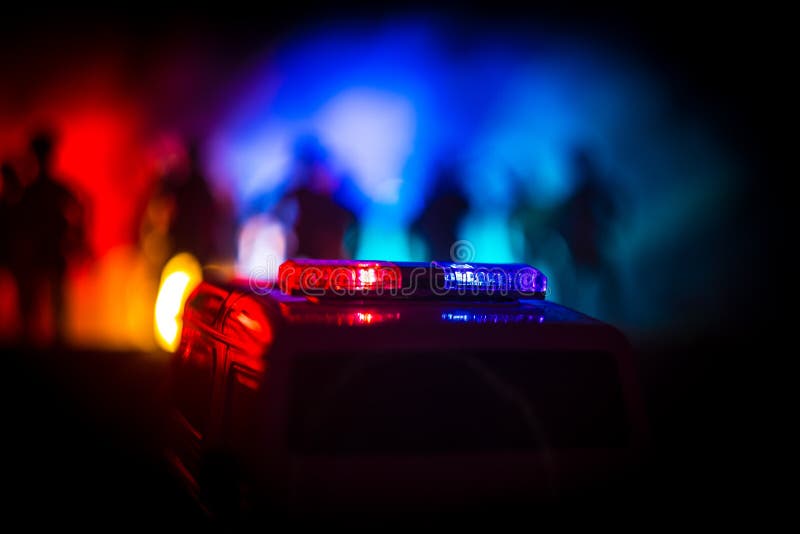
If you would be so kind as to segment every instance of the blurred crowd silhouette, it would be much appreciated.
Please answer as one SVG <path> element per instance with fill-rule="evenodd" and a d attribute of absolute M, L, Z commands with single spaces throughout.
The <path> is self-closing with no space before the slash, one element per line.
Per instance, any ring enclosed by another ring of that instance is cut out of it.
<path fill-rule="evenodd" d="M 139 214 L 139 245 L 147 258 L 159 272 L 169 258 L 177 253 L 186 252 L 191 254 L 203 265 L 208 265 L 233 255 L 233 225 L 227 206 L 217 198 L 203 169 L 200 142 L 192 140 L 179 147 L 178 154 L 170 154 L 170 161 L 162 166 L 146 199 L 145 205 Z"/>
<path fill-rule="evenodd" d="M 3 163 L 2 210 L 0 236 L 2 265 L 11 272 L 17 287 L 17 298 L 24 339 L 36 343 L 49 329 L 56 342 L 62 342 L 64 314 L 64 286 L 69 261 L 87 254 L 85 206 L 78 196 L 65 185 L 65 179 L 54 174 L 54 153 L 58 137 L 50 130 L 41 130 L 31 137 L 29 147 L 35 162 L 35 174 L 22 180 L 11 163 Z"/>
<path fill-rule="evenodd" d="M 54 157 L 59 137 L 52 131 L 40 130 L 29 141 L 30 156 L 35 160 L 35 173 L 22 177 L 11 162 L 3 163 L 0 196 L 0 267 L 10 274 L 16 287 L 20 337 L 25 342 L 42 343 L 49 324 L 52 340 L 59 343 L 63 337 L 65 286 L 69 265 L 91 257 L 87 240 L 88 208 L 86 200 L 66 185 L 68 181 L 54 173 Z M 523 239 L 523 250 L 517 250 L 518 261 L 547 265 L 562 282 L 558 298 L 567 305 L 580 305 L 582 297 L 576 289 L 586 287 L 587 280 L 594 283 L 607 311 L 612 314 L 621 305 L 619 278 L 609 252 L 613 246 L 614 227 L 621 213 L 619 201 L 588 150 L 576 147 L 572 163 L 574 189 L 559 206 L 542 210 L 515 193 L 508 215 L 509 225 L 519 228 Z M 162 168 L 138 215 L 138 249 L 150 263 L 155 278 L 171 256 L 188 251 L 205 267 L 215 263 L 232 263 L 237 254 L 236 218 L 213 190 L 204 172 L 200 141 L 196 140 L 183 144 L 180 155 Z M 342 202 L 339 193 L 351 179 L 335 171 L 325 147 L 314 136 L 301 136 L 294 145 L 293 164 L 280 193 L 272 202 L 240 209 L 239 227 L 255 216 L 267 217 L 282 229 L 280 253 L 285 257 L 353 258 L 358 250 L 359 216 Z M 423 208 L 408 226 L 412 236 L 424 245 L 424 260 L 463 260 L 453 257 L 453 244 L 461 238 L 465 219 L 476 209 L 495 209 L 478 205 L 464 192 L 465 172 L 455 164 L 440 166 Z M 536 177 L 515 177 L 519 183 Z M 562 243 L 560 259 L 557 248 L 552 243 Z"/>

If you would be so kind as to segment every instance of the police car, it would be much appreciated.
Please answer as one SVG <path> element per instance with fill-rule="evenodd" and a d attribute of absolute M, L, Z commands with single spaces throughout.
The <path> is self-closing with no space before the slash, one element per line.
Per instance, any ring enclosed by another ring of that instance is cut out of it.
<path fill-rule="evenodd" d="M 291 260 L 281 265 L 276 285 L 201 282 L 185 303 L 181 340 L 173 358 L 169 391 L 168 458 L 187 486 L 212 515 L 228 516 L 267 510 L 380 510 L 391 506 L 457 508 L 495 503 L 548 501 L 578 489 L 628 465 L 641 449 L 645 435 L 641 401 L 628 342 L 615 328 L 545 299 L 548 278 L 528 265 Z"/>

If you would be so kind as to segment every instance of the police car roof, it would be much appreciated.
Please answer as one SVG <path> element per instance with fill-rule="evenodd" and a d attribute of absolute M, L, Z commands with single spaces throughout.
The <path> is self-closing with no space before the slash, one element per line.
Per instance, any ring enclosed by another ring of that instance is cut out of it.
<path fill-rule="evenodd" d="M 274 288 L 257 297 L 270 306 L 277 307 L 287 322 L 301 324 L 333 324 L 352 326 L 385 323 L 429 323 L 433 322 L 483 324 L 506 324 L 579 323 L 588 324 L 600 322 L 588 316 L 553 302 L 536 299 L 491 300 L 447 298 L 403 299 L 387 297 L 359 298 L 319 298 L 287 295 Z M 239 289 L 255 295 L 252 289 L 239 287 Z"/>

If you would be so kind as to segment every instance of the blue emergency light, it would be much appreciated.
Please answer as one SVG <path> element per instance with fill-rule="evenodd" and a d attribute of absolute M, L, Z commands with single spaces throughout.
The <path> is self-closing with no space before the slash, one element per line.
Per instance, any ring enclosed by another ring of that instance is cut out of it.
<path fill-rule="evenodd" d="M 365 297 L 420 298 L 450 297 L 488 299 L 544 298 L 547 290 L 547 278 L 541 271 L 527 264 L 501 264 L 434 262 L 430 263 L 342 260 L 291 259 L 280 265 L 278 279 L 281 290 L 288 294 L 316 297 Z"/>

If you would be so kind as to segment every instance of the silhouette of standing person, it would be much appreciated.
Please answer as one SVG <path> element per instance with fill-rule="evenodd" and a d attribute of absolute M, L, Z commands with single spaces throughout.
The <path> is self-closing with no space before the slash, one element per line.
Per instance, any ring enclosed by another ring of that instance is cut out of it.
<path fill-rule="evenodd" d="M 419 217 L 412 224 L 412 231 L 425 239 L 428 246 L 429 260 L 457 260 L 451 257 L 453 244 L 458 240 L 457 232 L 460 224 L 469 211 L 470 205 L 468 200 L 460 188 L 457 172 L 454 167 L 446 167 L 439 172 L 433 193 Z"/>
<path fill-rule="evenodd" d="M 202 265 L 206 265 L 219 254 L 217 235 L 220 219 L 220 210 L 202 170 L 199 148 L 196 143 L 191 143 L 187 149 L 188 167 L 186 175 L 182 177 L 168 177 L 167 194 L 173 198 L 175 211 L 170 224 L 169 233 L 172 238 L 174 252 L 188 252 L 195 256 Z"/>
<path fill-rule="evenodd" d="M 295 167 L 294 176 L 297 186 L 283 198 L 276 210 L 280 213 L 293 212 L 281 218 L 288 219 L 293 229 L 295 239 L 293 255 L 300 257 L 331 259 L 340 259 L 348 256 L 345 238 L 347 232 L 355 222 L 355 215 L 336 200 L 334 196 L 340 185 L 339 177 L 334 176 L 327 163 L 326 151 L 312 135 L 299 138 L 295 148 Z"/>
<path fill-rule="evenodd" d="M 32 340 L 40 337 L 37 320 L 48 310 L 57 341 L 62 341 L 64 332 L 64 285 L 68 259 L 85 248 L 83 207 L 74 194 L 55 177 L 52 169 L 55 141 L 52 133 L 43 131 L 32 136 L 30 148 L 37 162 L 37 172 L 32 182 L 23 193 L 19 203 L 19 230 L 15 256 L 16 276 L 19 286 L 21 314 L 28 338 Z M 49 308 L 40 300 L 46 290 L 49 294 L 50 299 Z"/>
<path fill-rule="evenodd" d="M 573 162 L 577 184 L 573 193 L 564 205 L 560 225 L 560 230 L 569 248 L 578 276 L 587 276 L 600 284 L 603 305 L 608 311 L 616 306 L 619 298 L 616 275 L 607 253 L 611 237 L 612 227 L 618 216 L 617 203 L 605 184 L 595 163 L 587 151 L 582 149 L 575 151 Z"/>

